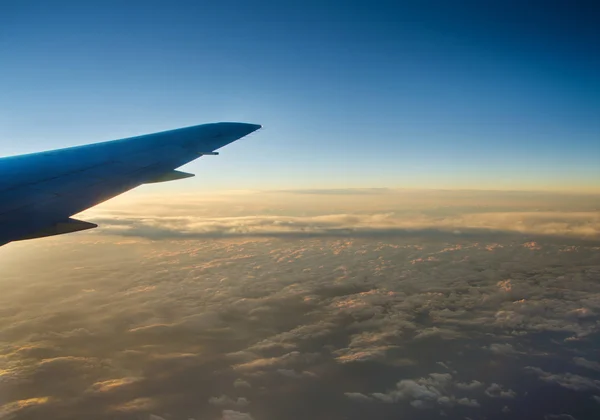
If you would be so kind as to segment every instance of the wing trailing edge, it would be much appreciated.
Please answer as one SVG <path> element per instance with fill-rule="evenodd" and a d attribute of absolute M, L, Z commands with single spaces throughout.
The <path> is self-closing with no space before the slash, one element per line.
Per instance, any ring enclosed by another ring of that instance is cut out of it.
<path fill-rule="evenodd" d="M 71 218 L 54 224 L 53 225 L 36 232 L 32 234 L 21 237 L 16 240 L 25 240 L 46 237 L 70 233 L 86 230 L 98 227 L 98 225 L 93 223 L 83 221 Z"/>
<path fill-rule="evenodd" d="M 188 173 L 181 171 L 173 170 L 158 177 L 145 182 L 147 184 L 155 183 L 159 183 L 177 180 L 193 177 L 196 175 Z"/>

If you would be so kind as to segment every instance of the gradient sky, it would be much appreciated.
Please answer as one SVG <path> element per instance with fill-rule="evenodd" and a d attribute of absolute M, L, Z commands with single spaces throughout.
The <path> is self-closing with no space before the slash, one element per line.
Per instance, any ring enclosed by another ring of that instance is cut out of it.
<path fill-rule="evenodd" d="M 113 139 L 212 121 L 240 121 L 264 124 L 261 132 L 225 148 L 221 157 L 201 159 L 187 167 L 199 177 L 167 187 L 185 189 L 249 189 L 339 187 L 527 188 L 600 190 L 600 34 L 594 2 L 540 1 L 436 1 L 387 2 L 163 1 L 6 1 L 0 7 L 0 156 Z"/>

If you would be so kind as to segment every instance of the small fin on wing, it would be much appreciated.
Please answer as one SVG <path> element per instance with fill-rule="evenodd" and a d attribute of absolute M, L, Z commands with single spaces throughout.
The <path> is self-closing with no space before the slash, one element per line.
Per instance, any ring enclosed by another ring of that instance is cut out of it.
<path fill-rule="evenodd" d="M 98 227 L 98 225 L 93 223 L 83 221 L 71 218 L 57 223 L 49 227 L 43 229 L 32 234 L 20 238 L 17 240 L 25 240 L 58 235 L 86 230 Z"/>
<path fill-rule="evenodd" d="M 155 178 L 145 182 L 148 184 L 153 183 L 158 183 L 171 181 L 188 178 L 196 176 L 193 174 L 175 170 L 174 170 Z"/>

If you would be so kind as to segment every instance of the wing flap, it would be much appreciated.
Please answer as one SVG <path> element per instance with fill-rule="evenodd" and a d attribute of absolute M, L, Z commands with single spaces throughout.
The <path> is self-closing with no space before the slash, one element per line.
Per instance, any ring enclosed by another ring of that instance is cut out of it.
<path fill-rule="evenodd" d="M 196 175 L 188 173 L 181 171 L 174 170 L 159 176 L 153 179 L 146 181 L 146 184 L 156 183 L 160 183 L 165 182 L 177 180 L 193 177 Z"/>
<path fill-rule="evenodd" d="M 45 237 L 58 235 L 76 232 L 90 229 L 98 227 L 98 225 L 93 223 L 83 221 L 71 218 L 64 221 L 56 223 L 41 230 L 37 231 L 32 234 L 21 237 L 16 240 L 25 240 Z"/>

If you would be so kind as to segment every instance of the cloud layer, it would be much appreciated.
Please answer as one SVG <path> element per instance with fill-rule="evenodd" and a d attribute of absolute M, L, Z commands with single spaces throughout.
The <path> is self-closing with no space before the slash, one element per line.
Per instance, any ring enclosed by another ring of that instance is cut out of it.
<path fill-rule="evenodd" d="M 443 415 L 450 419 L 517 418 L 596 418 L 600 413 L 600 370 L 596 359 L 600 333 L 600 247 L 568 239 L 481 234 L 475 236 L 423 234 L 370 237 L 349 233 L 346 237 L 245 235 L 210 240 L 193 234 L 175 240 L 170 234 L 155 242 L 100 234 L 78 235 L 8 245 L 0 256 L 0 419 L 51 419 L 55 418 L 185 420 L 274 420 L 394 418 L 427 419 Z M 299 215 L 281 206 L 271 218 L 324 227 L 401 224 L 399 216 L 385 212 L 354 216 Z M 200 230 L 199 220 L 248 219 L 247 213 L 257 208 L 232 209 L 222 203 L 223 215 L 172 215 L 173 226 L 164 214 L 141 223 L 175 232 Z M 119 216 L 123 222 L 107 228 L 133 229 L 130 219 L 141 209 L 111 209 L 95 217 Z M 494 221 L 498 212 L 458 212 L 442 211 L 438 223 L 453 217 L 471 221 L 490 213 Z M 417 212 L 431 223 L 437 210 L 422 208 Z M 160 207 L 148 207 L 145 212 L 161 214 Z M 288 194 L 300 198 L 311 194 Z"/>
<path fill-rule="evenodd" d="M 215 197 L 202 204 L 197 197 L 183 197 L 170 201 L 168 207 L 149 197 L 143 205 L 106 207 L 103 211 L 93 210 L 89 219 L 101 225 L 102 233 L 155 239 L 241 237 L 245 236 L 302 238 L 319 236 L 330 237 L 370 237 L 430 235 L 487 236 L 491 234 L 508 236 L 513 235 L 536 235 L 600 241 L 600 198 L 595 196 L 539 196 L 534 194 L 530 197 L 515 193 L 465 192 L 405 192 L 384 190 L 324 190 L 291 192 L 243 194 Z"/>

